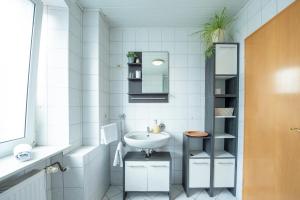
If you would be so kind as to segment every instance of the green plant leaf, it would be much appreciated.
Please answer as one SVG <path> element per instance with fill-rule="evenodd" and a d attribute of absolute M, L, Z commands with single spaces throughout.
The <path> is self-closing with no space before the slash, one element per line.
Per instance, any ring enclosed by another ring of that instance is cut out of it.
<path fill-rule="evenodd" d="M 221 12 L 215 13 L 216 14 L 212 17 L 210 19 L 207 23 L 204 24 L 202 30 L 201 30 L 195 33 L 200 33 L 200 36 L 202 41 L 205 48 L 205 53 L 206 57 L 211 57 L 209 56 L 213 55 L 213 39 L 214 33 L 218 30 L 222 30 L 226 31 L 227 29 L 234 20 L 235 19 L 227 15 L 226 10 L 226 8 L 223 8 L 223 9 Z"/>

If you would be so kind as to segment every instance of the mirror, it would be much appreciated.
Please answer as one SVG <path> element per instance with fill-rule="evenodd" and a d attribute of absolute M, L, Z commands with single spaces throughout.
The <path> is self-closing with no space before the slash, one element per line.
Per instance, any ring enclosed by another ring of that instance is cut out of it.
<path fill-rule="evenodd" d="M 142 55 L 143 64 L 142 71 L 142 93 L 168 93 L 169 91 L 169 56 L 168 52 L 143 52 Z"/>

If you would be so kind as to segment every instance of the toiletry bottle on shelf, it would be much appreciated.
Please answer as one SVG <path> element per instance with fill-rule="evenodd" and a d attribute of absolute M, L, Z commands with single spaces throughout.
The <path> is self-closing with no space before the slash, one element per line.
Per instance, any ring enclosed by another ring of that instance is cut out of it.
<path fill-rule="evenodd" d="M 160 128 L 157 122 L 157 120 L 153 120 L 155 121 L 153 128 L 152 127 L 153 133 L 160 133 Z"/>
<path fill-rule="evenodd" d="M 141 77 L 141 71 L 139 70 L 138 69 L 135 73 L 135 78 L 140 79 Z"/>

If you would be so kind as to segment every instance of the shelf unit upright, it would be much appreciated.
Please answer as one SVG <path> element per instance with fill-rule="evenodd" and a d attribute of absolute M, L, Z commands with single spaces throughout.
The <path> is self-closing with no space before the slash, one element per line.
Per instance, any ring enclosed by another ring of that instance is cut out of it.
<path fill-rule="evenodd" d="M 214 55 L 206 60 L 206 67 L 205 102 L 205 131 L 211 135 L 211 172 L 210 195 L 214 197 L 215 189 L 226 188 L 235 196 L 236 192 L 237 157 L 238 127 L 239 78 L 239 43 L 214 43 Z M 216 113 L 216 108 L 233 108 L 233 114 L 220 115 L 219 113 Z"/>
<path fill-rule="evenodd" d="M 237 155 L 238 125 L 238 112 L 239 82 L 239 43 L 214 43 L 214 53 L 211 57 L 206 59 L 205 78 L 205 130 L 210 136 L 202 138 L 195 138 L 184 135 L 183 142 L 183 185 L 188 197 L 192 194 L 193 190 L 200 189 L 205 189 L 211 197 L 215 195 L 216 189 L 227 188 L 235 197 L 236 193 Z M 216 113 L 215 108 L 229 109 L 233 109 L 233 113 L 227 113 L 220 115 L 220 112 Z"/>

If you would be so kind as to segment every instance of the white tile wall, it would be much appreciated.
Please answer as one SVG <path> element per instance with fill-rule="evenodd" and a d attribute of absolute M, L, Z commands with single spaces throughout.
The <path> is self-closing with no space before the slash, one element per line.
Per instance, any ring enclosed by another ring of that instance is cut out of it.
<path fill-rule="evenodd" d="M 69 78 L 68 61 L 68 41 L 69 37 L 68 30 L 69 32 L 68 23 L 69 19 L 68 14 L 68 9 L 66 8 L 51 6 L 45 6 L 44 10 L 42 26 L 41 45 L 40 51 L 39 74 L 39 80 L 38 101 L 39 105 L 37 121 L 38 126 L 37 131 L 37 142 L 41 145 L 50 145 L 69 144 L 69 97 L 68 92 L 69 83 L 68 76 Z"/>
<path fill-rule="evenodd" d="M 97 146 L 97 154 L 93 158 L 93 162 L 90 163 L 85 167 L 84 172 L 86 176 L 84 180 L 84 185 L 87 185 L 84 191 L 84 199 L 101 199 L 108 188 L 110 183 L 109 162 L 109 147 L 102 145 L 98 146 L 100 141 L 99 139 L 100 127 L 108 122 L 109 106 L 108 102 L 109 96 L 109 63 L 109 31 L 108 26 L 100 13 L 96 11 L 85 10 L 83 14 L 83 64 L 82 75 L 83 81 L 82 85 L 83 95 L 83 112 L 82 116 L 83 134 L 83 145 L 90 145 Z"/>
<path fill-rule="evenodd" d="M 98 11 L 84 11 L 83 20 L 84 29 L 83 34 L 83 71 L 82 69 L 83 77 L 83 145 L 94 145 L 99 144 L 99 131 L 100 126 L 108 122 L 108 115 L 109 111 L 108 102 L 109 97 L 108 93 L 109 69 L 108 65 L 109 59 L 109 50 L 108 39 L 109 35 L 108 26 L 101 16 Z"/>
<path fill-rule="evenodd" d="M 66 1 L 68 7 L 45 6 L 43 19 L 40 61 L 39 76 L 45 76 L 40 78 L 39 84 L 44 84 L 39 91 L 39 98 L 43 100 L 40 101 L 38 113 L 38 125 L 37 142 L 41 145 L 47 145 L 70 144 L 74 148 L 81 145 L 82 141 L 82 93 L 81 68 L 82 46 L 82 12 L 76 3 L 70 1 Z"/>
<path fill-rule="evenodd" d="M 235 35 L 234 36 L 236 41 L 240 43 L 240 96 L 239 109 L 240 113 L 239 118 L 239 130 L 238 153 L 238 168 L 237 185 L 238 185 L 237 192 L 238 199 L 242 199 L 242 188 L 243 156 L 244 116 L 244 70 L 244 58 L 245 46 L 244 41 L 248 36 L 254 32 L 264 24 L 266 23 L 280 12 L 289 5 L 295 1 L 293 0 L 256 0 L 252 1 L 249 1 L 240 11 L 237 15 L 236 20 L 233 27 Z"/>
<path fill-rule="evenodd" d="M 82 114 L 81 109 L 82 102 L 81 85 L 81 60 L 82 38 L 81 34 L 82 30 L 82 12 L 75 2 L 66 1 L 68 7 L 45 6 L 44 11 L 42 32 L 41 51 L 40 57 L 42 58 L 40 64 L 41 75 L 40 80 L 44 80 L 39 84 L 43 84 L 40 95 L 40 109 L 38 113 L 37 141 L 39 145 L 47 145 L 70 144 L 74 148 L 81 145 L 82 137 L 82 122 L 81 118 Z M 48 193 L 49 199 L 58 200 L 63 200 L 63 178 L 61 173 L 51 175 Z M 62 162 L 62 155 L 58 158 L 52 158 L 48 163 L 57 161 L 58 160 Z M 40 168 L 45 167 L 45 162 Z"/>
<path fill-rule="evenodd" d="M 82 10 L 77 4 L 72 1 L 67 1 L 69 9 L 69 70 L 68 68 L 69 74 L 69 134 L 69 142 L 74 148 L 80 146 L 82 143 L 82 75 L 81 77 L 82 65 L 81 61 L 82 55 Z"/>
<path fill-rule="evenodd" d="M 147 126 L 152 125 L 154 118 L 165 123 L 168 131 L 172 134 L 172 139 L 169 144 L 165 149 L 171 152 L 173 160 L 172 182 L 180 185 L 182 174 L 181 165 L 182 135 L 183 131 L 189 129 L 204 129 L 204 83 L 205 79 L 204 74 L 205 61 L 202 52 L 199 36 L 191 34 L 200 29 L 192 27 L 182 28 L 161 28 L 111 28 L 110 33 L 110 117 L 111 121 L 117 121 L 120 114 L 126 113 L 126 131 L 140 130 L 145 131 Z M 170 102 L 157 104 L 128 104 L 128 88 L 127 75 L 128 71 L 126 53 L 129 51 L 168 51 L 170 55 Z M 122 185 L 122 169 L 115 167 L 111 167 L 111 178 L 111 184 L 116 185 Z M 112 166 L 113 157 L 115 152 L 116 144 L 111 145 L 111 166 Z"/>
<path fill-rule="evenodd" d="M 109 183 L 110 179 L 107 175 L 109 172 L 109 168 L 104 166 L 103 164 L 107 158 L 98 156 L 103 153 L 103 147 L 99 146 L 83 146 L 64 156 L 64 164 L 69 167 L 68 171 L 64 173 L 64 188 L 65 196 L 64 200 L 72 200 L 76 199 L 85 200 L 101 200 L 108 188 L 109 187 L 103 185 L 103 183 Z"/>

